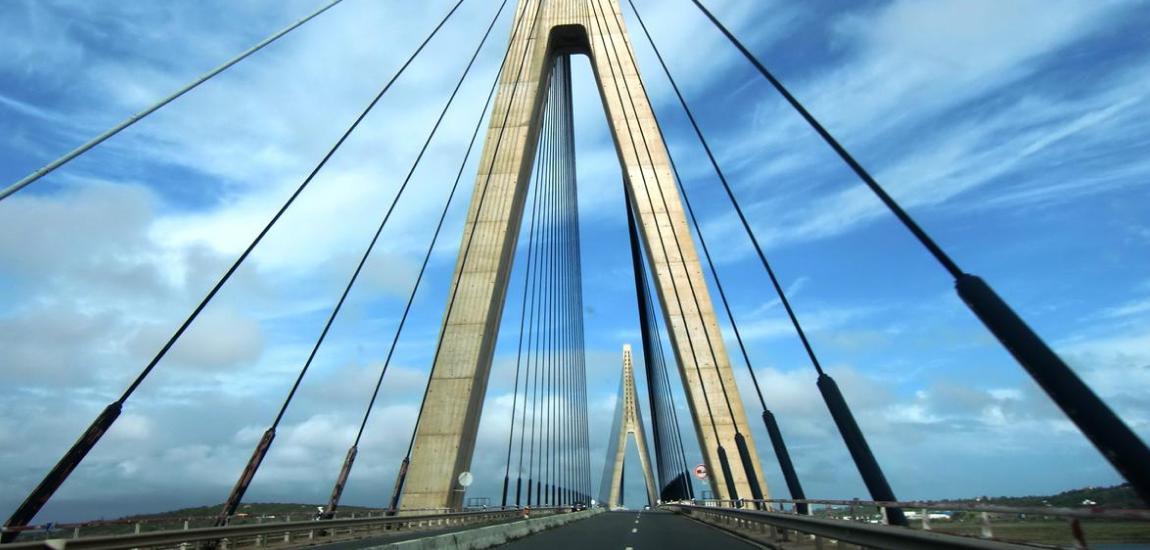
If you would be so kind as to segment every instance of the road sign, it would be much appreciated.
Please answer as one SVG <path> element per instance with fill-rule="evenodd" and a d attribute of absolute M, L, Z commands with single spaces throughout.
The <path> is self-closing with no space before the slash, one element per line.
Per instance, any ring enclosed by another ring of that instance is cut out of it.
<path fill-rule="evenodd" d="M 708 476 L 707 468 L 706 468 L 705 464 L 698 464 L 694 470 L 694 474 L 698 479 L 702 480 L 706 480 Z"/>
<path fill-rule="evenodd" d="M 473 481 L 473 475 L 469 472 L 465 471 L 458 476 L 458 481 L 459 485 L 465 488 L 470 486 Z"/>

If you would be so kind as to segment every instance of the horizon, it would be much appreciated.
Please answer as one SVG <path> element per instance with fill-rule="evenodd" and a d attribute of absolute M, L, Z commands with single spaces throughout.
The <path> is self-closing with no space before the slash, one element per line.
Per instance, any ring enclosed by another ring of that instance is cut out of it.
<path fill-rule="evenodd" d="M 1150 137 L 1150 12 L 1132 3 L 956 1 L 772 2 L 709 4 L 959 262 L 988 280 L 1144 441 L 1150 438 Z M 0 205 L 0 379 L 10 390 L 0 395 L 0 510 L 13 510 L 105 405 L 116 397 L 288 194 L 450 6 L 446 1 L 399 5 L 348 0 Z M 638 2 L 830 374 L 839 382 L 898 498 L 909 502 L 962 493 L 1033 496 L 1123 480 L 955 296 L 951 280 L 751 68 L 693 9 L 650 0 Z M 184 508 L 188 502 L 222 501 L 269 422 L 466 60 L 497 4 L 467 2 L 404 76 L 128 404 L 117 424 L 38 516 L 40 521 Z M 0 186 L 13 182 L 321 5 L 321 0 L 174 3 L 56 0 L 0 3 L 0 120 Z M 308 377 L 246 499 L 253 502 L 297 498 L 326 502 L 431 235 L 428 223 L 442 206 L 511 31 L 506 13 L 499 22 Z M 708 242 L 724 244 L 714 257 L 767 400 L 781 425 L 809 498 L 854 498 L 868 495 L 816 390 L 814 374 L 765 277 L 629 8 L 622 10 L 646 85 Z M 572 58 L 593 483 L 602 471 L 624 343 L 642 359 L 619 165 L 588 61 Z M 386 505 L 416 415 L 445 305 L 467 200 L 456 199 L 369 425 L 343 503 Z M 471 469 L 477 478 L 468 496 L 500 495 L 511 400 L 522 261 L 515 261 Z M 729 352 L 772 497 L 787 496 L 744 364 Z M 702 462 L 678 381 L 674 390 L 689 465 Z M 636 368 L 637 389 L 651 435 L 645 374 Z M 643 498 L 642 480 L 631 474 L 626 487 L 629 504 Z M 459 192 L 468 197 L 477 162 L 471 155 Z"/>

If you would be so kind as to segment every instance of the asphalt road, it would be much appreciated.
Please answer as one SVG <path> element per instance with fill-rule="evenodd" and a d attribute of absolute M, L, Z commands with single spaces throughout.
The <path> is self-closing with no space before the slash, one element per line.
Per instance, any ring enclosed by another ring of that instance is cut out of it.
<path fill-rule="evenodd" d="M 605 549 L 626 550 L 685 549 L 698 550 L 715 548 L 746 549 L 755 549 L 759 547 L 716 529 L 670 512 L 644 511 L 620 511 L 603 513 L 590 518 L 523 538 L 500 547 L 518 550 L 536 549 L 553 550 L 576 549 Z"/>

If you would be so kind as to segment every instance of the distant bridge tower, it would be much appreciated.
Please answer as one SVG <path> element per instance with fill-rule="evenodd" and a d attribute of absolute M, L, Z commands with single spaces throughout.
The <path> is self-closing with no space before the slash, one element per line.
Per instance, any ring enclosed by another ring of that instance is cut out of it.
<path fill-rule="evenodd" d="M 704 278 L 671 171 L 666 150 L 641 81 L 617 0 L 520 0 L 513 25 L 510 50 L 502 72 L 450 292 L 451 302 L 443 323 L 427 399 L 419 422 L 402 498 L 403 508 L 460 508 L 464 493 L 453 490 L 454 480 L 470 466 L 539 135 L 547 79 L 558 55 L 584 54 L 590 58 L 624 175 L 626 193 L 636 215 L 691 410 L 696 434 L 711 476 L 711 489 L 718 498 L 730 498 L 717 450 L 719 444 L 734 453 L 736 428 L 746 436 L 754 471 L 749 473 L 766 492 L 759 461 Z M 737 457 L 731 458 L 731 478 L 740 497 L 751 497 L 747 473 Z"/>
<path fill-rule="evenodd" d="M 633 374 L 632 350 L 630 345 L 623 345 L 623 368 L 614 422 L 609 438 L 608 450 L 602 480 L 601 499 L 608 509 L 622 505 L 623 471 L 628 435 L 635 441 L 642 473 L 645 481 L 649 504 L 654 506 L 658 498 L 658 492 L 652 472 L 650 456 L 644 431 Z"/>

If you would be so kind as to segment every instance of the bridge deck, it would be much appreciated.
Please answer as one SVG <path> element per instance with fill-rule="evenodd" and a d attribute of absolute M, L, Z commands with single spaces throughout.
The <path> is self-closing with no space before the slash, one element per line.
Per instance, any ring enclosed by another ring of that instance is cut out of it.
<path fill-rule="evenodd" d="M 358 550 L 378 547 L 411 540 L 434 537 L 486 527 L 521 521 L 520 517 L 516 516 L 504 520 L 487 522 L 480 525 L 468 524 L 445 527 L 438 529 L 399 531 L 357 540 L 349 540 L 309 546 L 309 550 Z"/>
<path fill-rule="evenodd" d="M 647 511 L 620 511 L 600 514 L 591 518 L 529 536 L 500 547 L 519 550 L 535 549 L 554 550 L 595 548 L 600 549 L 635 550 L 688 548 L 694 550 L 707 548 L 754 549 L 759 547 L 717 529 L 669 512 Z"/>

